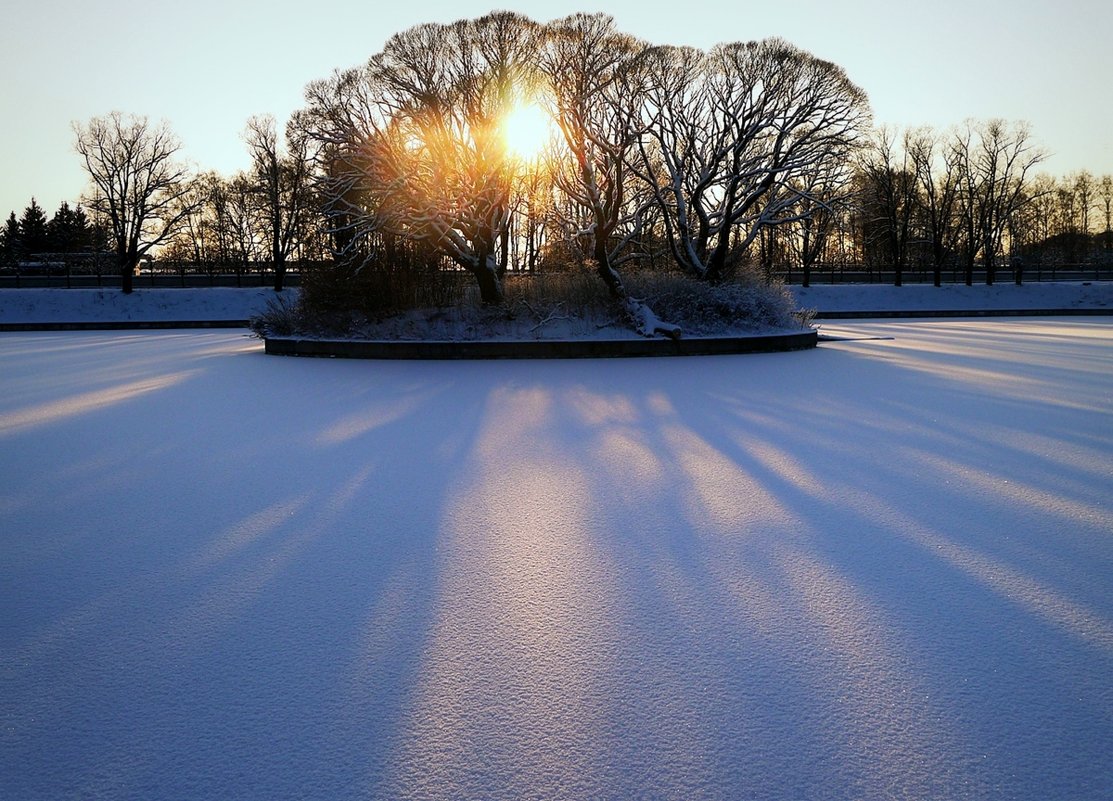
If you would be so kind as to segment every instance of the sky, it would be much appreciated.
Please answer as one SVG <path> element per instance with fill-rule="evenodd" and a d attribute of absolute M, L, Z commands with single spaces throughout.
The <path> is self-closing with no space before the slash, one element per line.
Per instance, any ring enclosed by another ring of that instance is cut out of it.
<path fill-rule="evenodd" d="M 971 118 L 1029 121 L 1036 141 L 1051 154 L 1044 167 L 1057 176 L 1085 169 L 1097 174 L 1113 173 L 1113 111 L 1107 98 L 1113 55 L 1105 37 L 1113 25 L 1113 5 L 1104 0 L 1065 0 L 1054 5 L 1033 0 L 942 0 L 921 4 L 875 0 L 769 2 L 694 0 L 665 5 L 631 0 L 500 3 L 496 0 L 439 0 L 397 5 L 339 0 L 318 7 L 282 0 L 194 0 L 190 3 L 142 0 L 41 0 L 6 9 L 0 35 L 0 212 L 22 211 L 33 195 L 49 214 L 63 201 L 77 202 L 87 183 L 73 145 L 72 124 L 115 110 L 167 120 L 182 142 L 182 156 L 198 168 L 231 174 L 248 166 L 241 134 L 250 115 L 270 112 L 282 123 L 302 103 L 305 84 L 367 60 L 395 33 L 424 22 L 447 22 L 507 7 L 543 22 L 578 11 L 599 11 L 613 15 L 619 29 L 655 43 L 709 47 L 717 43 L 779 36 L 842 67 L 869 95 L 876 122 L 898 127 L 927 124 L 943 129 Z"/>

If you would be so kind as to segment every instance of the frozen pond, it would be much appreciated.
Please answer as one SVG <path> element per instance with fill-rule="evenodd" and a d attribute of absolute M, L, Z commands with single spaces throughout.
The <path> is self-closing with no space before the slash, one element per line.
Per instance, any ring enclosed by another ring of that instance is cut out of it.
<path fill-rule="evenodd" d="M 1113 768 L 1113 318 L 828 324 L 821 331 L 894 338 L 844 341 L 793 354 L 599 361 L 412 363 L 271 358 L 241 332 L 0 334 L 0 798 L 37 799 L 1095 799 L 1109 797 Z"/>

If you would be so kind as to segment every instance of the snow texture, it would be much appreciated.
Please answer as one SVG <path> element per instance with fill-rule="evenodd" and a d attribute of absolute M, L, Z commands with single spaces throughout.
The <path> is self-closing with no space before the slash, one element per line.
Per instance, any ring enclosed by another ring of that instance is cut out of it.
<path fill-rule="evenodd" d="M 1113 784 L 1113 328 L 1106 318 L 840 323 L 845 336 L 875 336 L 779 355 L 592 361 L 419 363 L 273 358 L 241 331 L 1 334 L 0 347 L 0 798 L 11 799 L 914 799 L 1106 799 Z"/>
<path fill-rule="evenodd" d="M 874 312 L 908 310 L 922 311 L 1033 310 L 1105 309 L 1113 311 L 1113 281 L 1099 282 L 1032 282 L 1018 286 L 1010 282 L 999 282 L 991 286 L 982 285 L 946 284 L 940 287 L 920 284 L 907 284 L 900 287 L 882 284 L 856 284 L 814 285 L 808 288 L 790 286 L 800 307 L 817 309 L 822 312 Z"/>
<path fill-rule="evenodd" d="M 208 287 L 204 288 L 138 288 L 128 295 L 116 289 L 0 289 L 0 323 L 152 322 L 173 321 L 244 321 L 266 309 L 268 301 L 277 295 L 273 290 L 261 288 L 251 289 Z M 286 290 L 281 294 L 292 300 L 296 297 L 296 290 Z"/>

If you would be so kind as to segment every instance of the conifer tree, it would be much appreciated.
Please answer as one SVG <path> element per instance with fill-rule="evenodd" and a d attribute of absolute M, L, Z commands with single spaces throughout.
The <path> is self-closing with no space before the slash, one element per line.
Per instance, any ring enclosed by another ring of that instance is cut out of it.
<path fill-rule="evenodd" d="M 88 250 L 90 246 L 90 228 L 88 219 L 80 205 L 75 209 L 71 209 L 68 203 L 64 200 L 48 224 L 47 229 L 51 252 L 70 253 Z"/>
<path fill-rule="evenodd" d="M 22 254 L 22 239 L 18 221 L 14 211 L 12 211 L 0 232 L 0 259 L 6 262 L 16 262 Z"/>
<path fill-rule="evenodd" d="M 20 233 L 24 249 L 27 255 L 49 251 L 49 239 L 47 229 L 47 217 L 35 199 L 32 198 L 29 206 L 25 208 L 19 223 Z"/>

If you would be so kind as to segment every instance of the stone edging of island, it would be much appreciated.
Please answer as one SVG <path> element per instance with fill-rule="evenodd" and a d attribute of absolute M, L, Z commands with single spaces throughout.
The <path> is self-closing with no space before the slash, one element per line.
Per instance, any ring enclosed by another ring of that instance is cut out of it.
<path fill-rule="evenodd" d="M 549 359 L 713 355 L 791 351 L 814 348 L 818 340 L 817 330 L 733 337 L 696 337 L 685 339 L 575 340 L 402 341 L 322 339 L 287 337 L 265 337 L 265 353 L 275 355 L 370 359 L 443 360 L 476 359 Z"/>
<path fill-rule="evenodd" d="M 942 318 L 1015 317 L 1109 316 L 1113 316 L 1113 308 L 1071 308 L 1067 309 L 994 309 L 982 310 L 972 309 L 964 310 L 958 309 L 936 310 L 909 309 L 884 311 L 846 310 L 815 311 L 812 319 L 835 319 Z"/>

